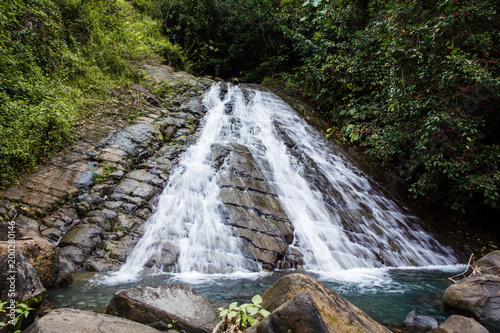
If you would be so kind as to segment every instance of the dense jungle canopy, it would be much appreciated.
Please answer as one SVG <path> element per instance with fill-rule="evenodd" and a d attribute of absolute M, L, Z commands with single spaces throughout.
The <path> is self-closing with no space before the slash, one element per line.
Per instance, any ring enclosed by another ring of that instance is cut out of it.
<path fill-rule="evenodd" d="M 135 63 L 154 57 L 162 57 L 172 66 L 200 75 L 211 75 L 226 78 L 237 77 L 246 82 L 260 82 L 265 76 L 280 79 L 296 92 L 314 102 L 330 126 L 328 133 L 353 144 L 397 174 L 407 185 L 411 196 L 423 202 L 439 202 L 467 217 L 496 222 L 500 206 L 500 2 L 493 0 L 231 0 L 4 0 L 0 5 L 0 186 L 7 186 L 70 140 L 75 127 L 93 115 L 93 106 L 107 101 L 110 90 L 140 79 L 133 69 Z"/>

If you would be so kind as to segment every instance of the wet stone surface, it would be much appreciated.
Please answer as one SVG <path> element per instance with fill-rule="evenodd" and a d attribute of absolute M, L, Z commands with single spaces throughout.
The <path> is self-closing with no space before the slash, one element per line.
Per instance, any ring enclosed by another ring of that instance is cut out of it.
<path fill-rule="evenodd" d="M 55 245 L 60 263 L 71 271 L 85 270 L 101 272 L 118 269 L 142 236 L 145 223 L 154 211 L 158 198 L 181 154 L 199 138 L 201 120 L 206 113 L 201 96 L 212 84 L 211 80 L 196 78 L 184 72 L 175 72 L 169 66 L 143 66 L 151 84 L 146 86 L 133 84 L 118 93 L 116 102 L 106 106 L 103 116 L 79 129 L 79 139 L 68 149 L 56 154 L 36 172 L 26 176 L 22 182 L 0 193 L 0 215 L 6 220 L 16 217 L 19 237 L 43 237 Z M 263 151 L 237 144 L 223 145 L 215 144 L 212 148 L 213 165 L 218 172 L 220 198 L 224 205 L 223 216 L 235 235 L 241 238 L 244 256 L 261 263 L 263 268 L 271 270 L 277 267 L 293 267 L 301 264 L 302 254 L 289 248 L 293 240 L 293 227 L 280 204 L 269 176 L 271 167 L 262 160 Z M 171 244 L 164 244 L 161 257 L 151 258 L 148 265 L 159 265 L 166 269 L 175 265 L 180 252 Z M 0 222 L 0 235 L 4 235 L 5 222 Z"/>
<path fill-rule="evenodd" d="M 261 263 L 263 268 L 271 270 L 277 268 L 281 261 L 284 261 L 288 251 L 288 245 L 292 243 L 293 237 L 293 227 L 277 198 L 277 194 L 271 182 L 266 179 L 266 173 L 270 172 L 269 168 L 258 163 L 248 147 L 237 144 L 230 144 L 226 146 L 220 145 L 212 145 L 212 155 L 219 172 L 218 181 L 221 188 L 219 196 L 224 205 L 224 215 L 226 222 L 233 227 L 234 233 L 242 239 L 244 255 L 250 258 L 255 258 Z M 288 263 L 287 267 L 295 266 L 300 260 L 301 255 L 297 253 L 297 261 Z"/>
<path fill-rule="evenodd" d="M 186 149 L 185 145 L 195 142 L 197 128 L 206 111 L 199 98 L 213 81 L 196 78 L 184 72 L 176 72 L 168 66 L 145 65 L 141 68 L 150 79 L 149 89 L 141 85 L 133 84 L 118 93 L 118 101 L 107 106 L 101 118 L 86 125 L 78 131 L 79 139 L 69 149 L 56 154 L 36 172 L 26 176 L 20 184 L 11 187 L 0 193 L 0 215 L 5 219 L 1 222 L 0 235 L 4 234 L 7 219 L 16 218 L 18 237 L 43 237 L 56 245 L 60 260 L 72 271 L 82 270 L 103 271 L 118 268 L 142 235 L 144 222 L 151 215 L 157 197 L 161 192 L 180 153 Z M 163 91 L 157 97 L 150 90 Z M 164 90 L 160 85 L 169 86 Z"/>

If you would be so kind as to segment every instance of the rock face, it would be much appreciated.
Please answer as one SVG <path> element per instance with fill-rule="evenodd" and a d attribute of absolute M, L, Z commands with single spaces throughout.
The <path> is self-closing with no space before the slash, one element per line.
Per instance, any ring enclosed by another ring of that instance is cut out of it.
<path fill-rule="evenodd" d="M 224 214 L 228 224 L 234 227 L 235 233 L 243 239 L 245 255 L 249 258 L 256 258 L 265 269 L 271 270 L 277 267 L 280 261 L 289 261 L 289 266 L 295 266 L 302 263 L 298 254 L 294 260 L 288 260 L 286 257 L 288 246 L 293 241 L 293 227 L 277 198 L 276 192 L 267 178 L 270 172 L 269 167 L 259 158 L 258 150 L 253 149 L 254 154 L 245 146 L 237 144 L 224 145 L 212 145 L 212 156 L 219 172 L 220 198 L 224 205 L 225 210 Z"/>
<path fill-rule="evenodd" d="M 47 333 L 62 332 L 85 333 L 134 333 L 138 332 L 145 333 L 155 333 L 160 332 L 153 328 L 125 319 L 104 314 L 72 309 L 67 309 L 63 308 L 54 310 L 40 319 L 25 330 L 24 333 Z"/>
<path fill-rule="evenodd" d="M 247 329 L 244 333 L 256 332 L 260 333 L 269 332 L 368 332 L 379 332 L 390 333 L 388 329 L 374 321 L 365 313 L 315 279 L 301 274 L 291 274 L 280 279 L 263 294 L 262 307 L 272 312 L 270 316 L 254 327 Z"/>
<path fill-rule="evenodd" d="M 79 270 L 104 271 L 117 269 L 142 235 L 144 223 L 152 213 L 156 200 L 180 154 L 196 139 L 198 126 L 206 111 L 199 98 L 211 84 L 212 80 L 196 78 L 184 72 L 175 72 L 171 67 L 159 65 L 142 66 L 158 93 L 154 95 L 143 86 L 134 84 L 119 91 L 112 92 L 120 101 L 101 108 L 103 116 L 99 121 L 89 122 L 79 131 L 80 138 L 68 149 L 55 154 L 36 172 L 28 176 L 19 184 L 0 192 L 0 241 L 7 241 L 7 222 L 13 219 L 16 223 L 16 240 L 41 237 L 57 245 L 61 263 L 71 272 Z M 46 269 L 40 270 L 35 266 L 46 286 L 53 282 L 54 272 Z"/>
<path fill-rule="evenodd" d="M 452 315 L 442 324 L 435 330 L 434 329 L 433 333 L 459 333 L 463 332 L 472 333 L 488 333 L 488 331 L 485 327 L 481 325 L 474 319 L 458 315 Z"/>
<path fill-rule="evenodd" d="M 0 322 L 6 322 L 15 318 L 15 301 L 20 303 L 41 295 L 43 299 L 46 295 L 46 290 L 42 284 L 33 266 L 16 250 L 0 255 L 0 272 L 2 272 L 2 278 L 0 281 L 0 300 L 8 303 L 3 307 L 6 312 L 0 313 Z M 35 319 L 35 315 L 39 308 L 39 302 L 32 300 L 27 304 L 34 309 L 27 317 L 23 319 L 20 329 L 22 330 L 31 324 Z"/>
<path fill-rule="evenodd" d="M 114 296 L 107 308 L 106 313 L 136 321 L 142 323 L 156 323 L 173 324 L 175 329 L 180 329 L 195 333 L 203 333 L 212 332 L 218 320 L 214 310 L 209 302 L 202 296 L 193 291 L 188 285 L 176 283 L 155 287 L 137 287 L 118 291 Z"/>
<path fill-rule="evenodd" d="M 0 255 L 0 272 L 2 272 L 2 278 L 0 282 L 0 299 L 3 301 L 11 298 L 9 295 L 11 289 L 14 289 L 16 295 L 15 300 L 21 302 L 46 293 L 46 290 L 42 284 L 34 268 L 19 252 L 15 251 Z M 11 282 L 14 282 L 15 288 L 11 288 Z M 15 264 L 11 261 L 14 260 Z"/>
<path fill-rule="evenodd" d="M 5 221 L 16 218 L 16 239 L 23 237 L 42 237 L 56 245 L 60 263 L 67 268 L 67 273 L 83 270 L 104 272 L 118 269 L 143 235 L 145 222 L 152 215 L 159 196 L 180 156 L 200 136 L 199 125 L 206 112 L 201 96 L 214 81 L 195 77 L 183 72 L 175 72 L 172 67 L 157 65 L 144 65 L 143 69 L 154 87 L 154 96 L 146 87 L 135 84 L 115 93 L 120 101 L 103 108 L 103 118 L 82 127 L 79 138 L 72 147 L 56 154 L 36 172 L 26 177 L 23 182 L 0 192 L 0 241 L 6 240 Z M 243 255 L 268 270 L 297 267 L 303 264 L 302 253 L 289 246 L 293 240 L 294 229 L 278 200 L 278 195 L 272 184 L 271 168 L 265 160 L 263 148 L 257 145 L 250 147 L 236 144 L 222 145 L 212 146 L 212 159 L 220 189 L 219 196 L 223 204 L 221 213 L 234 234 L 241 239 Z M 151 258 L 145 268 L 160 264 L 166 271 L 175 265 L 180 252 L 175 244 L 168 244 L 160 258 Z M 49 286 L 58 274 L 35 266 L 45 285 Z M 226 112 L 231 113 L 233 105 L 228 103 Z M 238 126 L 239 119 L 234 119 L 233 126 Z"/>
<path fill-rule="evenodd" d="M 407 316 L 403 324 L 407 328 L 416 330 L 421 331 L 427 331 L 436 329 L 438 327 L 438 323 L 436 319 L 431 317 L 418 315 L 415 311 L 411 311 Z"/>
<path fill-rule="evenodd" d="M 26 239 L 16 240 L 16 248 L 34 268 L 38 275 L 44 287 L 49 288 L 58 277 L 58 257 L 55 250 L 55 246 L 50 242 L 43 238 L 39 237 L 34 237 L 31 239 Z M 8 250 L 8 242 L 0 242 L 0 254 L 5 254 Z"/>
<path fill-rule="evenodd" d="M 443 297 L 443 301 L 445 308 L 466 316 L 473 317 L 479 321 L 500 328 L 500 277 L 488 274 L 478 274 L 461 280 L 447 288 Z"/>

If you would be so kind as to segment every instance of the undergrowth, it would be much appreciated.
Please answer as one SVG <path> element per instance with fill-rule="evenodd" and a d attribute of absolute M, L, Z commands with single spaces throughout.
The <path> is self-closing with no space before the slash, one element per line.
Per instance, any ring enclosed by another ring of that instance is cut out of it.
<path fill-rule="evenodd" d="M 161 33 L 158 22 L 132 3 L 122 0 L 8 0 L 0 2 L 0 189 L 18 180 L 22 173 L 32 170 L 52 153 L 71 141 L 73 125 L 85 123 L 97 105 L 106 102 L 110 90 L 124 86 L 140 79 L 134 68 L 134 63 L 162 57 L 168 54 L 170 58 L 181 59 L 180 50 L 172 45 Z"/>

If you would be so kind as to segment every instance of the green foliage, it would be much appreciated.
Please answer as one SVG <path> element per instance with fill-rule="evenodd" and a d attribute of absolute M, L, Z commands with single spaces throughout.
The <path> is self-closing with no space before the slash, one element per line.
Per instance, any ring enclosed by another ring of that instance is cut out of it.
<path fill-rule="evenodd" d="M 18 178 L 21 173 L 31 170 L 53 152 L 71 140 L 72 126 L 87 119 L 92 110 L 92 105 L 103 102 L 108 90 L 138 79 L 130 62 L 154 57 L 158 54 L 169 55 L 179 54 L 179 48 L 173 46 L 163 37 L 156 21 L 134 9 L 131 4 L 123 0 L 8 0 L 0 2 L 0 188 L 7 186 Z"/>
<path fill-rule="evenodd" d="M 457 211 L 481 211 L 485 208 L 496 210 L 500 208 L 499 146 L 500 142 L 500 67 L 500 19 L 496 2 L 492 0 L 387 1 L 375 0 L 262 0 L 240 1 L 208 0 L 198 1 L 162 0 L 163 27 L 166 34 L 183 48 L 190 70 L 197 73 L 212 74 L 218 69 L 222 77 L 239 76 L 249 81 L 259 81 L 264 74 L 278 76 L 317 104 L 336 130 L 345 140 L 364 148 L 366 152 L 397 172 L 408 185 L 410 194 L 415 197 L 444 202 Z"/>
<path fill-rule="evenodd" d="M 14 318 L 7 317 L 6 322 L 0 322 L 0 329 L 7 327 L 7 333 L 20 333 L 21 326 L 24 319 L 27 318 L 34 309 L 32 306 L 34 306 L 42 301 L 42 295 L 37 296 L 20 303 L 16 301 L 14 310 L 15 316 Z M 3 308 L 9 303 L 7 301 L 3 302 L 0 301 L 0 313 L 4 313 L 8 312 Z"/>
<path fill-rule="evenodd" d="M 185 67 L 193 73 L 228 77 L 237 76 L 256 83 L 269 74 L 282 78 L 293 88 L 315 102 L 334 128 L 327 134 L 339 133 L 346 140 L 362 148 L 401 176 L 413 197 L 443 202 L 459 212 L 499 211 L 500 205 L 500 112 L 500 22 L 497 3 L 492 0 L 409 0 L 232 0 L 129 0 L 7 0 L 0 3 L 0 187 L 10 184 L 21 172 L 31 169 L 70 139 L 72 125 L 85 118 L 90 106 L 102 100 L 103 92 L 135 78 L 129 63 L 160 53 L 172 66 Z M 165 97 L 171 93 L 167 87 L 157 87 Z M 156 19 L 161 23 L 162 37 Z"/>
<path fill-rule="evenodd" d="M 228 78 L 236 76 L 253 82 L 262 80 L 265 75 L 283 70 L 291 53 L 284 39 L 276 15 L 280 2 L 271 0 L 205 0 L 201 1 L 185 0 L 164 0 L 162 8 L 164 30 L 171 40 L 181 46 L 184 51 L 188 66 L 188 70 L 196 74 L 209 74 Z"/>
<path fill-rule="evenodd" d="M 317 102 L 318 107 L 322 108 L 345 139 L 364 148 L 369 155 L 376 157 L 399 173 L 409 186 L 410 193 L 415 197 L 445 202 L 452 208 L 461 212 L 500 208 L 499 129 L 500 84 L 498 63 L 500 55 L 498 47 L 500 39 L 498 15 L 493 1 L 460 1 L 431 2 L 419 1 L 371 1 L 361 2 L 351 1 L 305 2 L 311 13 L 300 18 L 294 17 L 295 25 L 286 26 L 285 31 L 294 42 L 295 51 L 301 55 L 301 65 L 292 72 L 283 75 L 289 83 Z"/>
<path fill-rule="evenodd" d="M 260 295 L 255 295 L 252 299 L 252 303 L 245 303 L 239 306 L 236 301 L 230 304 L 228 309 L 219 308 L 220 313 L 220 317 L 222 317 L 226 320 L 225 324 L 225 328 L 227 329 L 232 326 L 235 326 L 239 329 L 244 329 L 254 325 L 264 318 L 270 314 L 267 310 L 263 309 L 260 305 L 262 303 L 262 299 Z"/>

